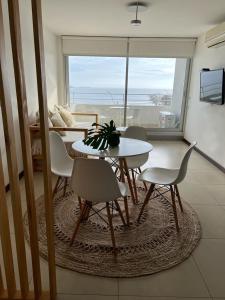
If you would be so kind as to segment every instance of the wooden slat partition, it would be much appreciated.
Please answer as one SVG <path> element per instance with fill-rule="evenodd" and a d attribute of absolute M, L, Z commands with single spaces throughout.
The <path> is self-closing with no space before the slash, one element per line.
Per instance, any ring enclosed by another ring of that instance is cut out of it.
<path fill-rule="evenodd" d="M 32 262 L 33 276 L 34 290 L 36 298 L 40 297 L 42 291 L 39 253 L 37 229 L 36 218 L 35 196 L 34 193 L 34 182 L 32 161 L 31 144 L 29 128 L 29 124 L 27 104 L 27 99 L 25 82 L 24 67 L 22 52 L 21 27 L 20 25 L 19 0 L 8 0 L 8 6 L 10 27 L 12 50 L 13 61 L 15 78 L 17 98 L 18 111 L 20 127 L 21 142 L 23 158 L 27 205 L 29 224 L 30 242 Z"/>
<path fill-rule="evenodd" d="M 0 3 L 0 94 L 2 114 L 7 158 L 9 178 L 11 193 L 12 208 L 13 214 L 14 225 L 16 245 L 18 266 L 20 279 L 20 283 L 21 293 L 24 298 L 26 298 L 29 289 L 26 256 L 23 224 L 21 204 L 21 199 L 20 192 L 18 171 L 17 162 L 16 147 L 14 131 L 13 124 L 13 120 L 11 103 L 10 90 L 9 84 L 7 76 L 8 70 L 6 62 L 5 47 L 4 33 L 3 26 L 3 18 L 1 0 Z"/>
<path fill-rule="evenodd" d="M 54 300 L 56 296 L 56 279 L 55 258 L 54 239 L 53 228 L 54 220 L 52 198 L 52 183 L 51 179 L 50 158 L 49 140 L 48 125 L 48 116 L 47 97 L 44 53 L 43 34 L 42 21 L 41 0 L 31 0 L 32 8 L 33 25 L 34 37 L 35 55 L 36 65 L 37 85 L 38 91 L 39 109 L 40 121 L 40 127 L 42 147 L 43 161 L 44 183 L 45 205 L 48 248 L 49 275 L 50 295 L 51 299 Z"/>
<path fill-rule="evenodd" d="M 0 265 L 0 294 L 4 288 L 3 283 L 2 275 L 1 264 Z"/>
<path fill-rule="evenodd" d="M 38 300 L 43 299 L 54 300 L 56 297 L 56 278 L 53 223 L 54 225 L 52 198 L 52 190 L 48 128 L 48 118 L 47 97 L 45 77 L 45 69 L 43 39 L 41 8 L 41 0 L 31 0 L 34 37 L 37 82 L 40 116 L 40 127 L 43 157 L 44 162 L 43 167 L 45 204 L 46 218 L 46 226 L 48 246 L 49 279 L 50 287 L 50 295 L 48 291 L 42 292 L 37 226 L 34 189 L 34 183 L 32 161 L 30 136 L 24 71 L 22 49 L 19 7 L 20 0 L 8 0 L 8 7 L 13 63 L 15 78 L 20 130 L 21 142 L 23 157 L 27 206 L 29 223 L 30 243 L 33 273 L 34 292 L 29 290 L 27 265 L 24 235 L 22 211 L 15 138 L 13 123 L 13 116 L 8 78 L 8 70 L 6 62 L 4 33 L 3 26 L 2 0 L 0 0 L 0 96 L 7 161 L 9 177 L 15 235 L 16 251 L 19 273 L 20 287 L 17 291 L 14 268 L 9 222 L 6 199 L 4 178 L 1 154 L 0 151 L 0 234 L 2 247 L 4 266 L 3 270 L 0 265 L 0 299 L 11 299 L 26 300 L 33 299 Z M 4 271 L 6 281 L 6 286 L 4 286 L 2 276 Z"/>
<path fill-rule="evenodd" d="M 1 150 L 0 153 L 0 179 L 1 177 L 0 184 L 0 234 L 2 247 L 3 257 L 5 269 L 6 283 L 9 297 L 12 299 L 16 292 L 15 271 L 14 273 L 13 257 L 10 235 L 10 231 L 8 213 L 6 199 L 5 191 L 4 176 L 2 163 Z"/>

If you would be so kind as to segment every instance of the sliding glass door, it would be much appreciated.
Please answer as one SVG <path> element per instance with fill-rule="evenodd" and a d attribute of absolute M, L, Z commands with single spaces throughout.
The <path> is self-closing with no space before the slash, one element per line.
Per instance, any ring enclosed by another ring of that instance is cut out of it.
<path fill-rule="evenodd" d="M 186 79 L 187 59 L 165 58 L 129 58 L 128 84 L 126 125 L 133 125 L 142 126 L 148 128 L 159 128 L 176 129 L 180 128 L 182 116 L 182 105 Z"/>

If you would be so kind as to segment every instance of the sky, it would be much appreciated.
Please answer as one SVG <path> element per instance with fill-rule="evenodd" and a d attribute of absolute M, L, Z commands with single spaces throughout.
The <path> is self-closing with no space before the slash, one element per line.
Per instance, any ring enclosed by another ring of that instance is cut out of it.
<path fill-rule="evenodd" d="M 104 88 L 102 89 L 113 88 L 124 88 L 125 82 L 126 58 L 112 57 L 99 57 L 77 56 L 69 56 L 69 85 L 75 87 Z M 129 58 L 128 88 L 145 89 L 173 89 L 174 76 L 176 59 L 174 58 Z"/>

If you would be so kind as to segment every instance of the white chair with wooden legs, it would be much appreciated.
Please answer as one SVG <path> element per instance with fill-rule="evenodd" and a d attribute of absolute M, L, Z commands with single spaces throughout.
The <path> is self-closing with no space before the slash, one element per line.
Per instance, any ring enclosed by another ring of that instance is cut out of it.
<path fill-rule="evenodd" d="M 50 143 L 50 151 L 51 165 L 51 169 L 52 173 L 59 177 L 58 178 L 55 186 L 53 190 L 53 198 L 54 196 L 61 186 L 63 186 L 63 196 L 65 196 L 66 190 L 68 183 L 68 178 L 70 178 L 72 174 L 74 160 L 69 156 L 64 143 L 61 137 L 58 133 L 54 131 L 50 131 L 49 133 Z"/>
<path fill-rule="evenodd" d="M 117 255 L 115 238 L 113 226 L 112 221 L 112 216 L 110 206 L 114 204 L 119 213 L 119 214 L 124 225 L 126 225 L 123 215 L 117 200 L 118 198 L 123 197 L 125 201 L 126 216 L 128 212 L 127 201 L 127 188 L 125 184 L 118 181 L 110 165 L 107 161 L 103 160 L 90 159 L 82 158 L 77 158 L 74 162 L 73 172 L 71 179 L 71 186 L 74 192 L 78 197 L 82 198 L 84 202 L 83 202 L 81 211 L 80 216 L 76 224 L 74 232 L 70 244 L 72 245 L 76 237 L 80 225 L 83 220 L 87 220 L 91 209 L 96 213 L 97 207 L 93 207 L 101 202 L 106 204 L 108 223 L 105 219 L 105 221 L 109 226 L 110 229 L 112 242 L 114 255 Z"/>
<path fill-rule="evenodd" d="M 179 226 L 178 222 L 175 197 L 177 196 L 177 199 L 181 210 L 183 213 L 183 209 L 179 192 L 177 185 L 182 181 L 183 181 L 186 175 L 187 171 L 187 167 L 190 156 L 193 149 L 197 142 L 193 142 L 188 149 L 183 158 L 179 169 L 172 169 L 156 167 L 146 169 L 139 175 L 138 180 L 145 181 L 151 183 L 150 187 L 148 191 L 140 212 L 137 221 L 139 222 L 142 215 L 145 207 L 148 203 L 154 190 L 156 185 L 164 186 L 169 188 L 171 195 L 172 204 L 176 228 L 179 232 Z"/>
<path fill-rule="evenodd" d="M 137 203 L 138 201 L 137 188 L 136 184 L 136 180 L 135 176 L 137 173 L 141 173 L 141 168 L 148 160 L 149 154 L 147 153 L 145 154 L 139 155 L 126 158 L 127 166 L 128 166 L 128 170 L 131 170 L 134 190 L 136 201 Z M 137 139 L 145 141 L 147 140 L 147 137 L 145 128 L 138 126 L 131 126 L 126 129 L 124 136 L 126 138 L 130 138 Z M 147 186 L 145 182 L 143 181 L 144 186 L 147 192 Z"/>

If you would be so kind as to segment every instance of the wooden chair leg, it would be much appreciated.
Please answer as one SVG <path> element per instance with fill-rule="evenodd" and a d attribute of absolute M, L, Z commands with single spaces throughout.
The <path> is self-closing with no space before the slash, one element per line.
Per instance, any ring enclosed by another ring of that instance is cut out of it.
<path fill-rule="evenodd" d="M 112 242 L 113 248 L 113 252 L 115 257 L 117 256 L 117 252 L 116 247 L 115 238 L 113 226 L 112 221 L 112 217 L 110 213 L 109 203 L 107 201 L 106 205 L 108 218 L 109 224 L 111 235 Z"/>
<path fill-rule="evenodd" d="M 92 202 L 90 201 L 85 200 L 87 201 L 85 201 L 87 208 L 83 217 L 83 221 L 84 219 L 85 221 L 88 220 L 89 216 L 92 206 Z"/>
<path fill-rule="evenodd" d="M 135 170 L 131 169 L 132 174 L 132 178 L 134 190 L 135 198 L 136 203 L 138 203 L 138 198 L 137 189 L 135 177 L 134 171 Z"/>
<path fill-rule="evenodd" d="M 58 176 L 55 186 L 53 190 L 52 198 L 53 196 L 53 199 L 57 191 L 61 178 L 62 177 Z"/>
<path fill-rule="evenodd" d="M 127 163 L 125 158 L 121 159 L 123 160 L 124 169 L 121 170 L 122 173 L 124 170 L 127 178 L 127 180 L 129 187 L 131 195 L 131 198 L 134 204 L 135 204 L 135 198 L 133 188 L 131 181 L 131 180 L 128 168 Z"/>
<path fill-rule="evenodd" d="M 145 181 L 143 181 L 143 183 L 146 193 L 148 189 L 147 186 L 147 185 Z M 142 173 L 140 166 L 138 169 L 140 174 L 141 174 L 141 171 Z"/>
<path fill-rule="evenodd" d="M 177 185 L 173 186 L 175 187 L 175 190 L 178 201 L 181 211 L 182 212 L 183 212 L 183 208 L 180 196 L 179 192 L 178 187 Z"/>
<path fill-rule="evenodd" d="M 172 185 L 170 185 L 170 189 L 172 201 L 172 205 L 174 214 L 175 223 L 177 232 L 179 232 L 179 227 L 177 213 L 175 199 L 175 193 L 173 189 Z"/>
<path fill-rule="evenodd" d="M 83 204 L 82 206 L 82 200 L 80 196 L 78 196 L 78 200 L 80 208 L 81 211 L 82 209 Z"/>
<path fill-rule="evenodd" d="M 71 240 L 70 245 L 71 246 L 72 246 L 76 236 L 79 228 L 80 226 L 80 224 L 82 221 L 88 207 L 86 203 L 86 200 L 84 204 L 78 220 L 76 224 L 76 226 Z"/>
<path fill-rule="evenodd" d="M 63 196 L 65 196 L 66 192 L 66 190 L 68 182 L 68 178 L 66 177 L 65 176 L 65 181 L 63 193 Z"/>
<path fill-rule="evenodd" d="M 147 193 L 146 197 L 143 204 L 137 220 L 137 222 L 139 222 L 142 215 L 145 207 L 149 201 L 150 198 L 154 190 L 155 186 L 155 184 L 151 184 L 151 185 L 148 192 Z"/>
<path fill-rule="evenodd" d="M 114 172 L 116 176 L 119 168 L 117 166 Z"/>
<path fill-rule="evenodd" d="M 127 222 L 127 226 L 129 226 L 130 225 L 129 216 L 128 199 L 126 195 L 124 198 L 124 204 L 126 216 Z"/>
<path fill-rule="evenodd" d="M 146 183 L 147 182 L 143 181 L 143 184 L 145 188 L 145 189 L 147 193 L 148 188 Z"/>
<path fill-rule="evenodd" d="M 121 210 L 120 206 L 117 200 L 114 200 L 114 201 L 116 205 L 116 207 L 118 211 L 124 226 L 126 226 L 126 224 L 125 220 L 123 216 L 123 214 Z"/>

